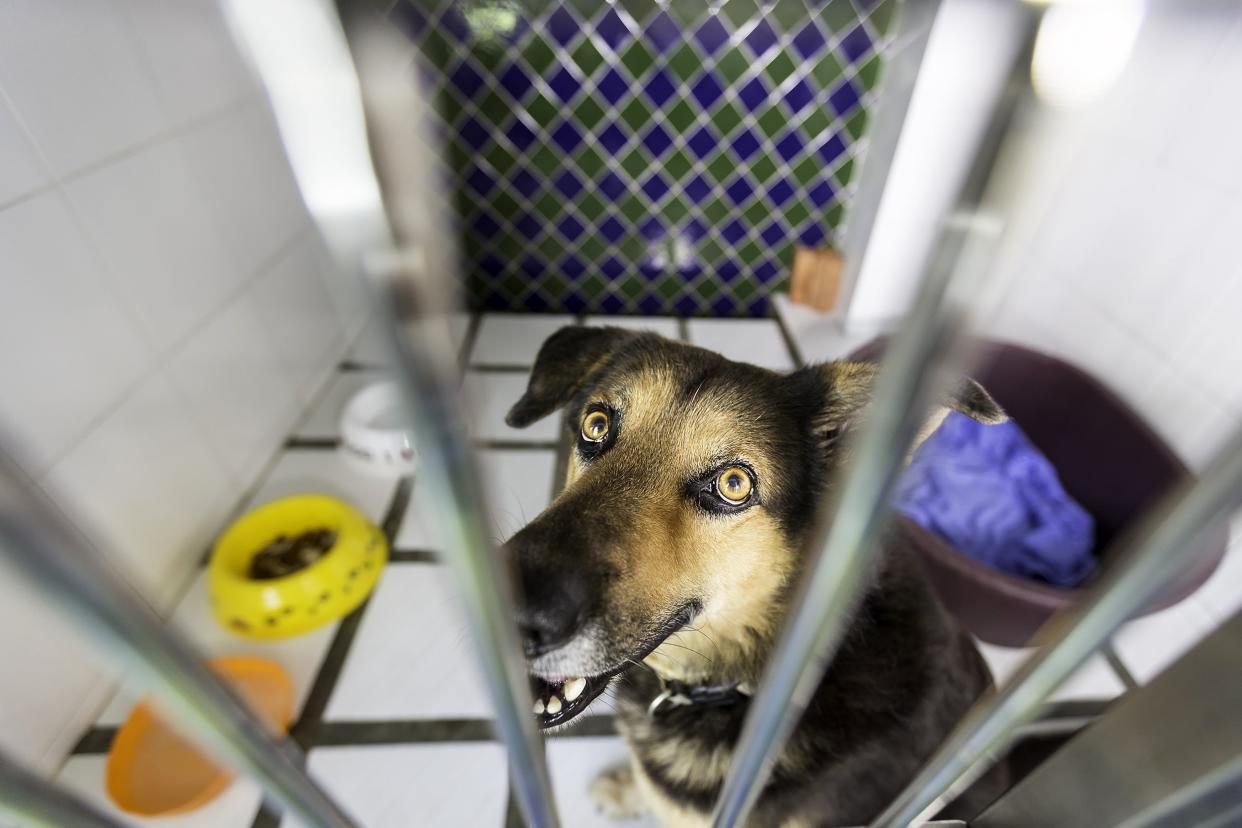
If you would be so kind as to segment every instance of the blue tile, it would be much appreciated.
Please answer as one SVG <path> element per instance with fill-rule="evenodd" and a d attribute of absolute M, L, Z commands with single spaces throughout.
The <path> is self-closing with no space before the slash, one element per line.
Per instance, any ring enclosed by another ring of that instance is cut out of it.
<path fill-rule="evenodd" d="M 506 132 L 506 134 L 512 144 L 520 151 L 527 151 L 536 139 L 536 134 L 522 121 L 516 117 Z"/>
<path fill-rule="evenodd" d="M 645 24 L 643 33 L 646 39 L 655 49 L 658 54 L 663 54 L 681 42 L 682 38 L 682 29 L 665 11 L 661 11 Z"/>
<path fill-rule="evenodd" d="M 614 106 L 628 94 L 631 85 L 621 74 L 616 67 L 612 67 L 598 80 L 596 89 L 608 102 Z"/>
<path fill-rule="evenodd" d="M 463 59 L 452 72 L 449 77 L 450 82 L 467 98 L 472 98 L 484 86 L 484 79 L 470 64 L 468 60 Z"/>
<path fill-rule="evenodd" d="M 601 272 L 610 277 L 618 277 L 624 274 L 626 270 L 625 264 L 615 256 L 610 255 L 603 260 L 599 266 Z"/>
<path fill-rule="evenodd" d="M 738 219 L 733 219 L 724 226 L 720 231 L 723 238 L 732 245 L 737 246 L 747 238 L 747 230 L 746 225 Z"/>
<path fill-rule="evenodd" d="M 573 40 L 580 31 L 580 25 L 573 15 L 563 6 L 558 6 L 554 12 L 548 17 L 546 27 L 548 32 L 557 43 L 564 46 Z"/>
<path fill-rule="evenodd" d="M 818 154 L 825 163 L 830 165 L 838 159 L 846 150 L 846 144 L 839 133 L 833 135 L 819 147 Z"/>
<path fill-rule="evenodd" d="M 546 312 L 549 308 L 549 302 L 537 291 L 528 295 L 523 301 L 525 308 L 534 313 Z"/>
<path fill-rule="evenodd" d="M 778 245 L 785 237 L 785 230 L 778 219 L 774 219 L 765 227 L 760 232 L 760 238 L 771 247 Z"/>
<path fill-rule="evenodd" d="M 807 195 L 810 201 L 818 208 L 822 209 L 831 202 L 835 194 L 832 186 L 828 179 L 822 179 L 809 189 Z"/>
<path fill-rule="evenodd" d="M 499 82 L 514 100 L 520 102 L 533 85 L 529 77 L 519 64 L 514 61 L 499 77 Z"/>
<path fill-rule="evenodd" d="M 614 294 L 608 294 L 601 302 L 602 307 L 606 312 L 616 314 L 624 309 L 624 301 Z"/>
<path fill-rule="evenodd" d="M 659 201 L 669 190 L 669 185 L 665 178 L 657 171 L 652 173 L 642 185 L 642 189 L 653 202 Z"/>
<path fill-rule="evenodd" d="M 709 125 L 704 125 L 691 135 L 687 142 L 689 148 L 699 160 L 704 160 L 714 153 L 719 144 L 719 140 L 714 131 Z"/>
<path fill-rule="evenodd" d="M 440 19 L 439 30 L 447 32 L 460 42 L 466 42 L 471 37 L 472 31 L 467 21 L 455 6 L 450 6 L 443 14 Z"/>
<path fill-rule="evenodd" d="M 557 263 L 558 269 L 568 277 L 575 280 L 581 277 L 586 271 L 586 265 L 580 258 L 573 254 L 569 254 Z"/>
<path fill-rule="evenodd" d="M 664 128 L 657 122 L 641 137 L 644 145 L 655 159 L 659 159 L 668 149 L 672 144 L 672 138 Z"/>
<path fill-rule="evenodd" d="M 487 238 L 495 236 L 501 229 L 499 225 L 488 212 L 480 212 L 472 223 L 472 229 L 482 237 Z"/>
<path fill-rule="evenodd" d="M 801 229 L 798 236 L 799 241 L 803 246 L 814 247 L 819 245 L 826 239 L 826 233 L 817 219 L 812 219 L 807 221 Z"/>
<path fill-rule="evenodd" d="M 747 160 L 759 149 L 761 145 L 759 140 L 749 128 L 744 127 L 733 135 L 731 144 L 733 151 L 743 160 Z"/>
<path fill-rule="evenodd" d="M 768 201 L 778 207 L 782 206 L 795 194 L 795 189 L 786 178 L 780 178 L 768 187 L 766 194 Z"/>
<path fill-rule="evenodd" d="M 549 86 L 562 102 L 569 103 L 582 87 L 579 81 L 567 67 L 561 67 L 548 81 Z"/>
<path fill-rule="evenodd" d="M 544 265 L 539 259 L 531 255 L 524 256 L 519 264 L 519 268 L 528 276 L 532 278 L 537 278 L 544 270 Z"/>
<path fill-rule="evenodd" d="M 710 109 L 723 93 L 723 88 L 713 73 L 709 70 L 703 74 L 693 86 L 691 91 L 695 98 L 704 109 Z"/>
<path fill-rule="evenodd" d="M 486 173 L 483 169 L 476 166 L 466 178 L 466 183 L 476 192 L 480 195 L 485 196 L 495 187 L 496 183 L 492 177 Z"/>
<path fill-rule="evenodd" d="M 756 76 L 738 90 L 738 98 L 749 112 L 754 112 L 769 100 L 769 92 L 760 76 Z"/>
<path fill-rule="evenodd" d="M 760 18 L 757 24 L 745 38 L 743 42 L 756 57 L 760 57 L 778 42 L 778 36 L 766 20 Z"/>
<path fill-rule="evenodd" d="M 579 178 L 570 170 L 566 169 L 553 181 L 554 185 L 559 192 L 568 199 L 571 199 L 583 190 L 583 184 Z"/>
<path fill-rule="evenodd" d="M 572 213 L 566 213 L 557 225 L 557 228 L 565 239 L 571 241 L 575 241 L 582 235 L 586 228 Z"/>
<path fill-rule="evenodd" d="M 662 106 L 676 91 L 675 85 L 665 69 L 661 68 L 651 74 L 642 85 L 649 99 L 658 106 Z"/>
<path fill-rule="evenodd" d="M 561 149 L 568 153 L 573 151 L 582 141 L 582 135 L 580 131 L 570 120 L 567 119 L 562 121 L 558 127 L 552 133 L 552 138 Z"/>
<path fill-rule="evenodd" d="M 731 258 L 728 258 L 721 261 L 715 269 L 715 275 L 726 283 L 732 282 L 741 272 L 741 266 L 737 261 Z"/>
<path fill-rule="evenodd" d="M 815 95 L 813 91 L 804 80 L 799 79 L 785 91 L 784 100 L 792 113 L 797 114 L 807 107 L 814 101 Z"/>
<path fill-rule="evenodd" d="M 711 14 L 700 26 L 693 36 L 708 56 L 712 56 L 729 41 L 729 32 L 721 23 L 717 16 Z"/>
<path fill-rule="evenodd" d="M 602 236 L 610 243 L 615 243 L 621 239 L 626 233 L 625 226 L 614 216 L 609 216 L 599 226 L 599 230 Z"/>
<path fill-rule="evenodd" d="M 581 313 L 588 309 L 588 302 L 576 291 L 571 291 L 563 297 L 564 308 L 572 313 Z"/>
<path fill-rule="evenodd" d="M 602 176 L 597 183 L 598 191 L 610 200 L 615 201 L 621 197 L 626 191 L 625 183 L 614 173 L 610 171 Z"/>
<path fill-rule="evenodd" d="M 613 7 L 609 7 L 607 11 L 600 19 L 596 26 L 596 33 L 612 50 L 617 51 L 619 46 L 631 38 L 631 33 L 623 20 Z"/>
<path fill-rule="evenodd" d="M 720 316 L 730 316 L 736 311 L 736 303 L 734 299 L 727 294 L 723 294 L 713 301 L 711 305 L 713 312 Z"/>
<path fill-rule="evenodd" d="M 705 224 L 697 219 L 691 219 L 683 224 L 681 231 L 682 237 L 696 242 L 702 239 L 707 233 L 707 228 Z"/>
<path fill-rule="evenodd" d="M 490 142 L 491 138 L 491 133 L 476 118 L 470 117 L 466 122 L 462 124 L 458 131 L 459 136 L 468 143 L 471 147 L 477 151 Z"/>
<path fill-rule="evenodd" d="M 786 162 L 790 162 L 801 154 L 804 148 L 803 141 L 796 130 L 790 130 L 777 143 L 775 148 L 780 155 Z"/>
<path fill-rule="evenodd" d="M 613 123 L 606 127 L 599 135 L 599 141 L 602 147 L 609 153 L 615 156 L 619 154 L 624 149 L 628 142 L 628 137 L 618 124 Z"/>
<path fill-rule="evenodd" d="M 639 274 L 649 281 L 653 281 L 664 274 L 663 263 L 655 259 L 649 255 L 644 255 L 639 266 Z"/>
<path fill-rule="evenodd" d="M 665 230 L 662 222 L 654 216 L 650 216 L 641 222 L 639 226 L 639 232 L 642 237 L 648 241 L 655 241 L 663 238 L 665 234 Z"/>
<path fill-rule="evenodd" d="M 485 273 L 492 276 L 497 276 L 503 272 L 504 266 L 503 262 L 495 256 L 489 253 L 482 256 L 477 263 L 480 269 Z"/>
<path fill-rule="evenodd" d="M 754 277 L 762 284 L 768 284 L 781 275 L 782 269 L 776 263 L 769 259 L 764 261 L 754 268 L 753 273 Z"/>
<path fill-rule="evenodd" d="M 712 187 L 701 174 L 696 176 L 685 184 L 684 189 L 687 196 L 696 204 L 702 203 L 712 191 Z"/>
<path fill-rule="evenodd" d="M 858 104 L 860 99 L 859 94 L 851 80 L 845 79 L 831 95 L 829 100 L 838 115 L 843 116 L 849 112 Z"/>
<path fill-rule="evenodd" d="M 812 59 L 825 47 L 826 41 L 816 21 L 812 19 L 793 37 L 792 44 L 799 54 L 805 59 Z"/>
<path fill-rule="evenodd" d="M 411 40 L 417 40 L 427 25 L 427 19 L 415 2 L 397 2 L 388 12 L 387 18 Z"/>
<path fill-rule="evenodd" d="M 697 301 L 692 297 L 688 295 L 684 295 L 675 302 L 674 306 L 678 314 L 685 316 L 691 316 L 698 312 L 699 308 Z"/>
<path fill-rule="evenodd" d="M 662 299 L 657 296 L 648 294 L 642 297 L 638 304 L 640 312 L 647 315 L 655 315 L 661 313 L 664 309 L 664 304 Z"/>
<path fill-rule="evenodd" d="M 542 229 L 543 225 L 540 220 L 527 211 L 519 214 L 517 220 L 513 222 L 515 229 L 526 239 L 532 239 L 538 236 Z"/>
<path fill-rule="evenodd" d="M 852 65 L 853 64 L 870 55 L 873 49 L 872 41 L 863 24 L 859 23 L 856 27 L 847 34 L 840 42 L 840 49 L 847 57 Z"/>
<path fill-rule="evenodd" d="M 746 307 L 746 314 L 755 317 L 766 317 L 769 315 L 770 301 L 767 296 L 760 296 L 749 303 Z"/>
<path fill-rule="evenodd" d="M 753 187 L 749 182 L 744 173 L 738 175 L 731 184 L 727 186 L 725 192 L 729 199 L 733 202 L 735 206 L 740 206 L 747 201 L 754 191 Z"/>
<path fill-rule="evenodd" d="M 539 180 L 526 169 L 521 169 L 511 178 L 510 182 L 513 189 L 528 199 L 531 199 L 539 191 L 540 187 Z"/>

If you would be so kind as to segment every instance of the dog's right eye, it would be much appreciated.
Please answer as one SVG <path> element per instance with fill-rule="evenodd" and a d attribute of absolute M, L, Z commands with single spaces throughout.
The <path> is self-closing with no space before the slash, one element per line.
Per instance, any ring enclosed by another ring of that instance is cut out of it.
<path fill-rule="evenodd" d="M 599 410 L 588 413 L 582 420 L 581 429 L 581 436 L 583 440 L 592 443 L 601 443 L 607 438 L 610 428 L 610 419 L 606 412 Z"/>

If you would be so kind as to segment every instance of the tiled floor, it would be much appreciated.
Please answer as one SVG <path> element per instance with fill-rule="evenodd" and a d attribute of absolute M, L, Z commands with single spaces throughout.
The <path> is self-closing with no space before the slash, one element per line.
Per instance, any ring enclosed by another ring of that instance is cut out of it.
<path fill-rule="evenodd" d="M 408 825 L 503 826 L 508 800 L 505 756 L 488 729 L 489 705 L 475 676 L 470 647 L 444 574 L 428 552 L 435 547 L 420 511 L 437 509 L 418 481 L 404 487 L 394 475 L 375 475 L 353 465 L 335 450 L 338 414 L 351 393 L 383 375 L 384 355 L 373 332 L 367 332 L 352 351 L 346 367 L 304 419 L 248 504 L 302 491 L 324 491 L 352 502 L 391 532 L 395 557 L 369 602 L 349 620 L 294 639 L 261 644 L 234 637 L 212 619 L 202 576 L 195 580 L 176 608 L 173 621 L 207 655 L 254 653 L 279 661 L 293 677 L 302 716 L 293 733 L 309 752 L 310 769 L 367 828 L 403 828 Z M 538 513 L 554 495 L 560 427 L 556 416 L 522 431 L 507 428 L 503 414 L 524 390 L 527 372 L 543 339 L 571 318 L 485 315 L 476 329 L 461 319 L 454 323 L 456 333 L 473 332 L 464 385 L 476 421 L 472 431 L 500 540 Z M 563 824 L 574 828 L 606 825 L 586 796 L 587 783 L 597 772 L 623 759 L 625 749 L 602 717 L 589 726 L 549 740 L 548 757 Z M 781 369 L 792 368 L 795 361 L 776 322 L 649 319 L 587 320 L 653 330 Z M 128 824 L 188 828 L 275 828 L 279 817 L 259 810 L 259 789 L 242 779 L 208 807 L 175 819 L 138 821 L 127 817 Z M 137 692 L 127 688 L 108 706 L 61 773 L 60 780 L 102 805 L 103 754 L 113 729 L 129 711 Z M 1059 694 L 1062 699 L 1111 698 L 1124 688 L 1107 663 L 1096 658 Z M 983 651 L 1000 679 L 1010 674 L 1026 652 L 986 646 Z M 645 828 L 653 823 L 638 821 L 625 824 Z"/>

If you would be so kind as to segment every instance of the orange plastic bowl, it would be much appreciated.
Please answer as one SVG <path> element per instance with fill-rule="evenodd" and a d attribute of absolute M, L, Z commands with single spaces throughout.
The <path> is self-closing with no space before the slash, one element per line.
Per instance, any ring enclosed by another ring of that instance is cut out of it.
<path fill-rule="evenodd" d="M 106 791 L 114 803 L 125 812 L 148 817 L 181 814 L 205 805 L 225 790 L 233 780 L 234 774 L 216 763 L 162 721 L 151 702 L 143 700 L 134 709 L 115 737 L 108 756 L 105 779 Z M 227 657 L 212 660 L 207 665 L 236 691 L 259 718 L 277 735 L 286 733 L 293 717 L 293 685 L 287 673 L 276 662 L 254 657 Z"/>

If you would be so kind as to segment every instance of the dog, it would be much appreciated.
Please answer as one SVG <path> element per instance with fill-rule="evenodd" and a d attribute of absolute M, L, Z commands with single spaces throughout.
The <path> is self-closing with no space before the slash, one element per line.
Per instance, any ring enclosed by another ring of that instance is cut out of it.
<path fill-rule="evenodd" d="M 596 779 L 591 791 L 605 812 L 621 817 L 649 810 L 664 826 L 707 825 L 751 701 L 807 560 L 807 541 L 818 507 L 870 398 L 875 365 L 836 361 L 783 375 L 651 334 L 609 327 L 570 327 L 557 331 L 541 346 L 526 391 L 506 415 L 509 426 L 524 427 L 562 408 L 572 443 L 565 487 L 555 501 L 504 545 L 521 581 L 517 618 L 531 679 L 538 726 L 553 729 L 574 720 L 610 687 L 631 762 Z M 973 702 L 992 687 L 990 673 L 971 639 L 939 604 L 899 526 L 890 529 L 847 633 L 760 795 L 749 824 L 760 826 L 848 826 L 868 823 L 903 788 Z M 1002 422 L 1006 415 L 983 389 L 968 379 L 940 406 L 921 434 L 926 437 L 951 408 L 984 423 Z M 974 789 L 989 800 L 1004 787 L 1000 767 Z"/>

